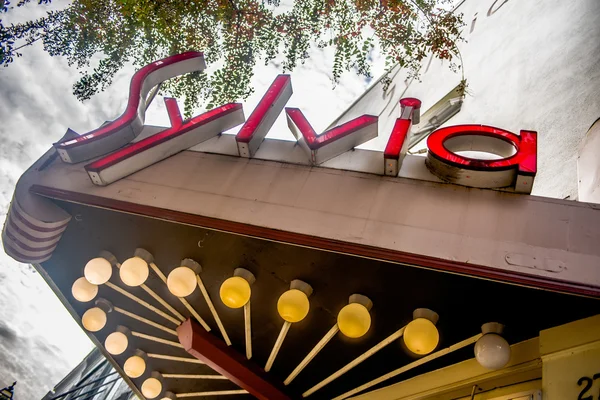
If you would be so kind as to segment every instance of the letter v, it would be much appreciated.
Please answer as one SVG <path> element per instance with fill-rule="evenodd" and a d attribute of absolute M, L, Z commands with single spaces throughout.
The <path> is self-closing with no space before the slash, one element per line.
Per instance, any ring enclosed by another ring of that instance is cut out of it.
<path fill-rule="evenodd" d="M 346 123 L 331 129 L 318 136 L 310 124 L 306 119 L 301 110 L 297 108 L 286 108 L 288 126 L 298 141 L 309 157 L 310 162 L 315 166 L 346 152 L 359 145 L 378 136 L 378 116 L 363 115 L 352 120 Z"/>

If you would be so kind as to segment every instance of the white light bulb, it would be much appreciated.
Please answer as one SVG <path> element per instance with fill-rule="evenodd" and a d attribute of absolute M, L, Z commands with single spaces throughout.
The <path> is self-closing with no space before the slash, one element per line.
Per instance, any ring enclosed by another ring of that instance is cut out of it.
<path fill-rule="evenodd" d="M 124 333 L 120 332 L 112 332 L 105 340 L 105 347 L 108 352 L 113 355 L 118 355 L 123 353 L 127 349 L 128 343 L 128 338 Z"/>
<path fill-rule="evenodd" d="M 134 355 L 129 358 L 125 361 L 123 369 L 127 376 L 133 378 L 137 378 L 141 376 L 145 372 L 146 366 L 145 360 L 141 356 Z"/>
<path fill-rule="evenodd" d="M 141 390 L 143 395 L 149 399 L 156 398 L 160 394 L 162 390 L 162 386 L 161 382 L 157 379 L 152 377 L 145 380 L 142 385 Z"/>
<path fill-rule="evenodd" d="M 495 370 L 503 367 L 510 361 L 511 350 L 507 341 L 499 335 L 494 333 L 488 333 L 483 336 L 476 342 L 474 350 L 476 358 L 480 365 L 488 369 Z"/>
<path fill-rule="evenodd" d="M 87 331 L 96 332 L 102 329 L 106 324 L 107 320 L 107 316 L 104 310 L 98 307 L 94 307 L 89 309 L 83 314 L 82 319 L 82 324 Z"/>
<path fill-rule="evenodd" d="M 169 273 L 167 280 L 167 285 L 170 292 L 174 295 L 178 297 L 185 297 L 191 294 L 195 289 L 197 285 L 197 281 L 195 272 L 191 269 L 185 266 L 180 266 Z"/>
<path fill-rule="evenodd" d="M 89 261 L 84 268 L 84 275 L 87 280 L 91 283 L 95 285 L 100 285 L 106 283 L 110 278 L 112 274 L 112 267 L 109 261 L 102 257 L 98 257 Z"/>
<path fill-rule="evenodd" d="M 98 292 L 98 286 L 91 283 L 84 277 L 81 277 L 74 282 L 72 286 L 72 294 L 75 299 L 81 302 L 88 302 L 95 298 Z"/>
<path fill-rule="evenodd" d="M 121 266 L 119 273 L 121 279 L 126 285 L 134 287 L 139 286 L 144 283 L 147 279 L 149 275 L 149 270 L 147 262 L 143 259 L 139 257 L 135 256 L 126 260 Z"/>

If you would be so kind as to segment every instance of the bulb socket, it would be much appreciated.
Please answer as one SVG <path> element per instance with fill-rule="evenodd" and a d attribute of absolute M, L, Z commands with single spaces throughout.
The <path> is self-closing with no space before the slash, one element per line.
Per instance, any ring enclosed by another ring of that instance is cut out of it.
<path fill-rule="evenodd" d="M 107 314 L 113 311 L 113 306 L 111 302 L 103 298 L 99 298 L 94 302 L 95 306 L 103 310 Z"/>
<path fill-rule="evenodd" d="M 246 280 L 251 286 L 256 280 L 256 279 L 253 273 L 246 269 L 242 268 L 236 268 L 234 271 L 233 276 L 237 276 L 242 278 Z"/>
<path fill-rule="evenodd" d="M 503 333 L 504 329 L 504 325 L 496 322 L 489 322 L 491 323 L 486 323 L 481 326 L 482 333 L 485 335 L 485 334 L 492 333 L 500 335 Z"/>
<path fill-rule="evenodd" d="M 146 362 L 148 362 L 149 357 L 148 357 L 147 353 L 139 349 L 135 349 L 133 353 L 134 356 L 137 356 L 141 358 Z"/>
<path fill-rule="evenodd" d="M 163 383 L 164 385 L 164 379 L 161 373 L 157 371 L 152 371 L 150 375 L 151 378 L 154 378 L 160 381 L 162 385 Z"/>
<path fill-rule="evenodd" d="M 118 325 L 115 330 L 117 332 L 118 332 L 125 334 L 129 339 L 131 336 L 131 331 L 127 327 L 120 325 Z"/>
<path fill-rule="evenodd" d="M 116 266 L 118 263 L 118 261 L 116 257 L 111 253 L 105 250 L 102 250 L 98 255 L 98 257 L 106 259 L 112 266 Z"/>
<path fill-rule="evenodd" d="M 175 400 L 177 399 L 176 395 L 172 392 L 170 391 L 168 391 L 163 394 L 163 399 L 160 400 L 166 399 Z"/>
<path fill-rule="evenodd" d="M 146 250 L 142 248 L 137 248 L 134 252 L 134 256 L 137 257 L 141 258 L 149 264 L 153 263 L 154 262 L 154 258 L 152 254 Z"/>
<path fill-rule="evenodd" d="M 366 296 L 359 294 L 352 294 L 349 298 L 349 304 L 356 303 L 363 305 L 369 312 L 372 309 L 373 305 L 372 301 Z"/>
<path fill-rule="evenodd" d="M 198 275 L 202 272 L 202 268 L 200 264 L 194 260 L 189 258 L 188 258 L 181 260 L 180 266 L 186 267 L 191 269 L 194 273 Z"/>
<path fill-rule="evenodd" d="M 310 297 L 313 292 L 313 290 L 312 286 L 305 282 L 301 280 L 295 279 L 297 280 L 292 280 L 290 284 L 290 289 L 294 289 L 299 290 L 306 294 L 307 297 Z"/>
<path fill-rule="evenodd" d="M 435 325 L 436 325 L 439 319 L 439 315 L 435 312 L 429 309 L 425 308 L 419 308 L 414 310 L 413 315 L 413 319 L 424 318 L 430 321 Z"/>

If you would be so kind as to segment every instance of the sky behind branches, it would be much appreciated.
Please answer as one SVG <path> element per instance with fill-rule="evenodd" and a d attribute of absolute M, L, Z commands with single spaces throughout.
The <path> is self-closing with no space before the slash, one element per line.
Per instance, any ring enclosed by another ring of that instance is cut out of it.
<path fill-rule="evenodd" d="M 0 69 L 0 220 L 4 221 L 16 183 L 21 174 L 70 128 L 81 134 L 96 128 L 105 121 L 116 118 L 125 109 L 129 81 L 135 70 L 131 67 L 125 68 L 117 74 L 112 85 L 104 92 L 83 103 L 79 102 L 71 93 L 71 87 L 80 74 L 62 58 L 53 58 L 44 52 L 39 42 L 21 52 L 25 55 L 9 67 Z M 16 399 L 40 399 L 92 350 L 92 344 L 38 273 L 30 266 L 16 262 L 0 251 L 0 282 L 4 291 L 0 296 L 0 389 L 17 379 Z M 333 55 L 329 50 L 313 49 L 309 60 L 291 73 L 294 93 L 288 105 L 301 108 L 315 129 L 321 131 L 349 106 L 370 84 L 370 80 L 352 73 L 346 73 L 334 91 L 331 78 Z M 255 92 L 244 104 L 245 116 L 249 115 L 277 74 L 281 72 L 279 63 L 273 62 L 266 66 L 258 66 L 253 81 Z M 34 3 L 2 15 L 4 23 L 42 17 L 47 10 L 64 7 L 67 1 L 56 0 L 49 6 L 39 6 Z M 150 124 L 169 125 L 162 98 L 157 97 L 149 109 L 146 122 Z M 281 116 L 268 136 L 293 140 L 282 115 Z M 373 53 L 373 71 L 376 76 L 383 71 L 383 60 L 378 53 Z M 282 7 L 289 7 L 289 1 L 282 1 Z"/>

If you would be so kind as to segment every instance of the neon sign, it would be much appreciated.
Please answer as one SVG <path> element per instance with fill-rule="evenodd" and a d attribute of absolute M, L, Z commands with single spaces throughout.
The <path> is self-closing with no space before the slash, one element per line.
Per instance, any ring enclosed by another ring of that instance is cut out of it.
<path fill-rule="evenodd" d="M 149 92 L 153 87 L 166 80 L 187 73 L 195 71 L 201 71 L 205 69 L 205 64 L 203 54 L 198 52 L 187 52 L 157 61 L 146 66 L 135 73 L 131 81 L 128 102 L 125 112 L 115 120 L 92 131 L 73 139 L 55 143 L 54 146 L 63 161 L 69 163 L 78 163 L 113 151 L 127 144 L 133 140 L 141 133 L 144 123 L 146 105 L 145 100 Z"/>
<path fill-rule="evenodd" d="M 175 99 L 165 98 L 171 127 L 131 144 L 144 128 L 145 99 L 152 87 L 167 79 L 192 71 L 201 71 L 206 67 L 202 53 L 187 52 L 152 63 L 138 71 L 133 76 L 126 110 L 119 118 L 97 129 L 73 139 L 68 139 L 54 144 L 63 162 L 72 163 L 95 159 L 84 167 L 95 185 L 106 185 L 207 140 L 231 128 L 243 124 L 235 138 L 239 157 L 254 158 L 260 146 L 293 93 L 290 75 L 278 75 L 246 122 L 241 103 L 230 103 L 183 121 Z M 537 132 L 522 130 L 519 135 L 497 128 L 481 125 L 461 125 L 438 129 L 427 138 L 428 154 L 423 161 L 432 174 L 445 181 L 471 187 L 492 188 L 513 187 L 516 192 L 530 194 L 537 167 Z M 312 165 L 319 165 L 350 150 L 363 143 L 378 136 L 378 116 L 363 115 L 318 135 L 299 108 L 285 108 L 288 125 Z M 406 154 L 412 125 L 420 123 L 421 101 L 415 98 L 404 98 L 400 100 L 401 114 L 394 126 L 382 157 L 384 175 L 398 176 Z M 466 157 L 464 151 L 480 151 L 497 154 L 499 159 L 484 160 Z"/>
<path fill-rule="evenodd" d="M 481 125 L 461 125 L 442 128 L 435 131 L 427 138 L 428 153 L 426 163 L 430 171 L 445 181 L 473 187 L 505 187 L 514 185 L 516 192 L 530 193 L 537 168 L 537 132 L 521 130 L 519 135 L 497 128 Z M 468 158 L 455 152 L 468 150 L 483 151 L 492 149 L 494 154 L 503 154 L 503 158 L 495 160 L 485 160 Z"/>

